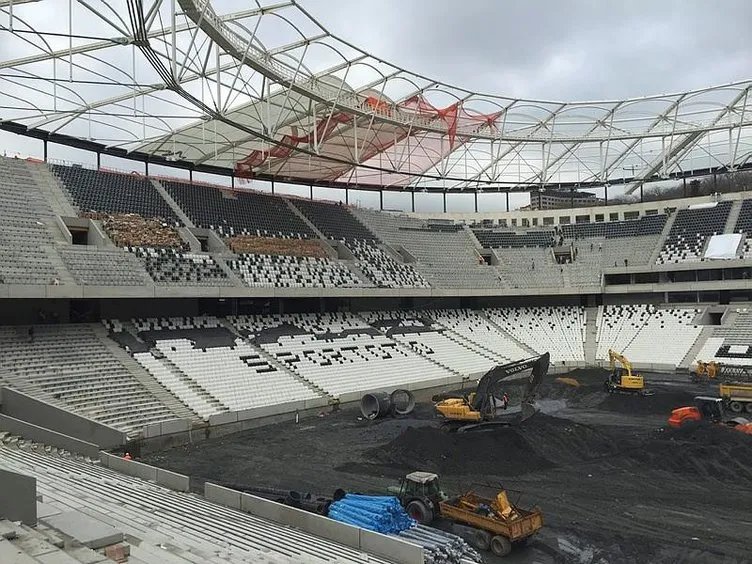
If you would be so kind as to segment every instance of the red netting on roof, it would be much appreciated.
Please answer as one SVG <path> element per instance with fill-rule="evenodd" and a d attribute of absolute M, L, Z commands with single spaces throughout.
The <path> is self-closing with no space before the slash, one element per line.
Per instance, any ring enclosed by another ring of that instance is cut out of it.
<path fill-rule="evenodd" d="M 248 157 L 236 163 L 235 172 L 236 176 L 243 178 L 251 178 L 254 169 L 260 166 L 269 158 L 288 158 L 294 150 L 290 146 L 312 143 L 316 141 L 320 144 L 326 141 L 338 125 L 351 122 L 354 116 L 341 112 L 336 112 L 318 121 L 315 131 L 299 136 L 288 134 L 283 136 L 279 145 L 275 145 L 268 149 L 257 150 L 250 153 Z"/>
<path fill-rule="evenodd" d="M 490 114 L 473 114 L 466 112 L 459 102 L 445 108 L 435 108 L 421 95 L 416 95 L 396 105 L 374 96 L 365 96 L 362 107 L 389 118 L 396 109 L 400 114 L 413 113 L 416 117 L 411 126 L 384 123 L 367 117 L 357 118 L 344 112 L 337 112 L 319 121 L 315 130 L 305 135 L 285 135 L 280 141 L 291 146 L 317 141 L 319 156 L 297 153 L 291 148 L 279 145 L 266 149 L 253 151 L 248 157 L 236 163 L 235 174 L 240 178 L 251 178 L 254 172 L 262 172 L 267 174 L 312 179 L 391 184 L 407 183 L 413 175 L 422 173 L 434 166 L 483 128 L 494 128 L 501 112 Z M 333 158 L 357 162 L 370 166 L 391 169 L 394 173 L 375 171 L 329 160 Z M 448 133 L 425 132 L 421 126 L 426 127 L 435 121 L 444 121 Z"/>

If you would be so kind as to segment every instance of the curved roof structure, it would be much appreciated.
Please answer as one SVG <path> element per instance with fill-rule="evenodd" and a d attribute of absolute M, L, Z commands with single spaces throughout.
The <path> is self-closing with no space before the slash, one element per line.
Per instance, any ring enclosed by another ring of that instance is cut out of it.
<path fill-rule="evenodd" d="M 752 154 L 752 80 L 687 92 L 623 100 L 569 102 L 522 99 L 468 91 L 397 67 L 330 33 L 299 1 L 171 0 L 0 0 L 4 42 L 0 63 L 0 126 L 40 136 L 65 136 L 97 143 L 115 154 L 233 173 L 237 176 L 392 189 L 464 190 L 525 188 L 531 185 L 630 182 L 633 189 L 645 181 L 709 169 L 733 170 L 748 163 Z"/>

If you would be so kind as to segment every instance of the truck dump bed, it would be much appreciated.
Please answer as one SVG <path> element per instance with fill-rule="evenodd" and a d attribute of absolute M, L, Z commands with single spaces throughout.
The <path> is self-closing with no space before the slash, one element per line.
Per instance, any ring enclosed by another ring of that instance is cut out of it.
<path fill-rule="evenodd" d="M 495 535 L 501 535 L 513 542 L 521 540 L 531 536 L 541 529 L 543 524 L 543 518 L 541 512 L 536 508 L 529 510 L 514 507 L 512 515 L 508 518 L 504 518 L 486 509 L 494 507 L 494 500 L 471 493 L 440 502 L 441 516 L 478 529 L 487 531 Z"/>

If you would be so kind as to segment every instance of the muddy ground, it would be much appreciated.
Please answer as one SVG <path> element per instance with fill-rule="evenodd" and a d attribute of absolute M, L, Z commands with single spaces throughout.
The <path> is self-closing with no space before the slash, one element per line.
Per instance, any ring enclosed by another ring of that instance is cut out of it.
<path fill-rule="evenodd" d="M 541 387 L 539 397 L 540 413 L 520 427 L 456 436 L 439 431 L 429 403 L 421 403 L 410 418 L 365 422 L 354 409 L 294 424 L 280 424 L 151 455 L 143 461 L 191 475 L 198 485 L 205 480 L 278 487 L 329 494 L 337 488 L 365 492 L 378 492 L 412 469 L 439 472 L 445 489 L 451 493 L 503 485 L 523 505 L 540 505 L 547 525 L 531 544 L 502 560 L 507 563 L 572 563 L 585 564 L 636 563 L 739 564 L 752 561 L 752 437 L 718 426 L 698 425 L 676 431 L 664 427 L 671 408 L 690 404 L 694 395 L 707 392 L 679 379 L 666 380 L 648 375 L 656 394 L 646 398 L 607 394 L 602 391 L 603 371 L 579 370 L 571 374 L 583 385 L 574 388 L 551 379 Z M 510 384 L 513 399 L 519 392 Z M 488 563 L 501 561 L 489 556 Z"/>

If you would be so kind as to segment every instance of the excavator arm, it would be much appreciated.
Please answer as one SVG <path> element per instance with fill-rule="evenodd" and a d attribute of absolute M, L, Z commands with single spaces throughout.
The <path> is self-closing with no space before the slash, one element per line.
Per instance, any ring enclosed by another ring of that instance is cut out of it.
<path fill-rule="evenodd" d="M 609 354 L 610 368 L 612 372 L 614 371 L 616 362 L 618 362 L 623 368 L 627 373 L 627 375 L 630 379 L 632 376 L 632 366 L 630 362 L 626 357 L 619 353 L 613 350 L 609 350 Z"/>
<path fill-rule="evenodd" d="M 481 413 L 488 413 L 494 409 L 493 400 L 501 382 L 519 373 L 532 368 L 532 371 L 522 398 L 523 414 L 526 405 L 532 406 L 539 386 L 543 378 L 547 374 L 550 363 L 550 353 L 547 352 L 540 356 L 522 360 L 503 365 L 498 365 L 487 372 L 480 380 L 473 401 L 472 408 Z"/>

